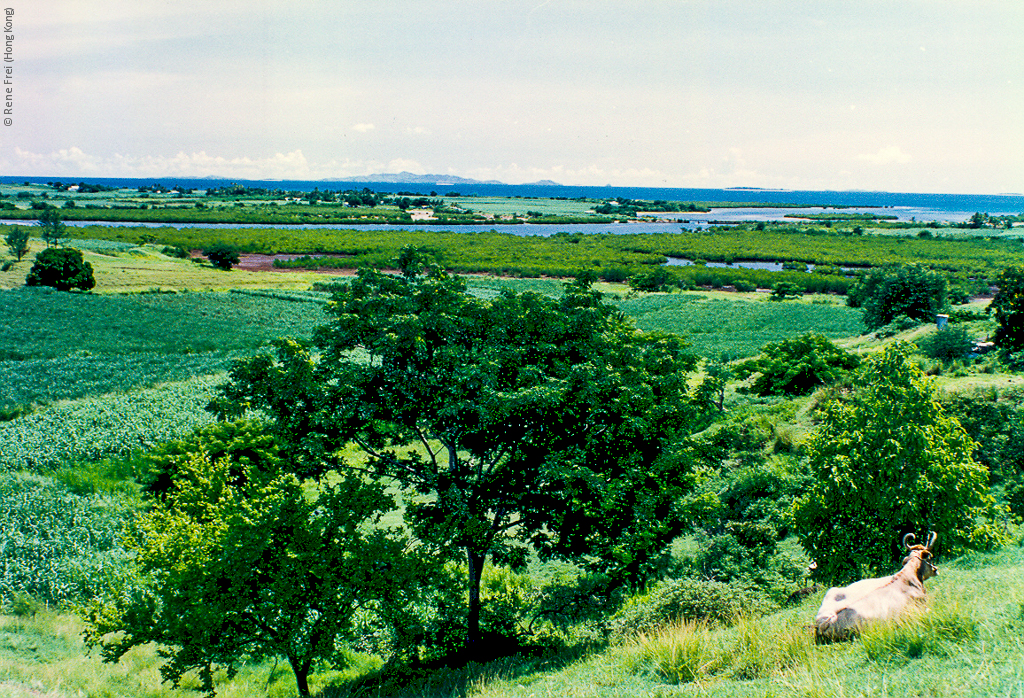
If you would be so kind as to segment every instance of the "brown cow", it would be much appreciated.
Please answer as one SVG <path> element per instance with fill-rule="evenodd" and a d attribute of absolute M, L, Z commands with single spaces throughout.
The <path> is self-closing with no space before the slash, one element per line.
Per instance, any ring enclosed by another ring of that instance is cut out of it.
<path fill-rule="evenodd" d="M 926 596 L 923 581 L 939 573 L 932 561 L 932 548 L 936 539 L 936 533 L 931 532 L 926 545 L 911 545 L 915 537 L 912 532 L 905 535 L 902 542 L 909 552 L 900 571 L 891 576 L 862 580 L 845 587 L 829 589 L 815 618 L 816 638 L 820 641 L 835 641 L 849 638 L 866 622 L 897 617 L 910 605 L 924 603 Z"/>

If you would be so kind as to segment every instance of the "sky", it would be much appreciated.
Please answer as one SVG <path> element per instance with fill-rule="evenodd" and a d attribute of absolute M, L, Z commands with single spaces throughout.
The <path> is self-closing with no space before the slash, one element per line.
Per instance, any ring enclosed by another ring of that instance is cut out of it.
<path fill-rule="evenodd" d="M 1019 0 L 284 0 L 4 0 L 5 121 L 0 130 L 0 174 L 39 177 L 205 177 L 317 180 L 406 171 L 520 183 L 549 180 L 568 185 L 674 187 L 743 187 L 987 194 L 1024 192 L 1024 3 Z"/>

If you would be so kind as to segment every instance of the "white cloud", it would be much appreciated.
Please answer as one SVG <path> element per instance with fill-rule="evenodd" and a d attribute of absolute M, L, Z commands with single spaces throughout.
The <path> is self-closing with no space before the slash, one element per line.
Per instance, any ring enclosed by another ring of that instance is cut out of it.
<path fill-rule="evenodd" d="M 173 156 L 139 156 L 116 154 L 110 157 L 101 157 L 84 152 L 81 148 L 75 146 L 46 153 L 36 153 L 16 146 L 12 157 L 0 159 L 0 171 L 29 176 L 158 178 L 214 176 L 228 178 L 259 180 L 274 179 L 313 180 L 405 171 L 422 175 L 428 170 L 416 160 L 397 158 L 386 162 L 378 160 L 333 159 L 321 162 L 310 161 L 300 149 L 263 157 L 228 157 L 209 154 L 205 151 L 187 153 L 181 150 Z"/>
<path fill-rule="evenodd" d="M 362 133 L 369 132 L 375 128 L 374 124 L 370 123 L 357 123 L 352 126 L 352 130 Z"/>
<path fill-rule="evenodd" d="M 900 147 L 896 146 L 890 146 L 879 149 L 876 153 L 870 154 L 858 154 L 855 159 L 879 165 L 883 165 L 897 163 L 907 163 L 911 161 L 912 157 L 902 151 Z"/>

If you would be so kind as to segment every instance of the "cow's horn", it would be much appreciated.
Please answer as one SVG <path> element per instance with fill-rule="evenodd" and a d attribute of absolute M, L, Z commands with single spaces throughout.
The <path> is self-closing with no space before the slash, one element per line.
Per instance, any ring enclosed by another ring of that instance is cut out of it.
<path fill-rule="evenodd" d="M 908 532 L 903 538 L 902 543 L 909 551 L 912 542 L 917 538 L 913 532 Z"/>
<path fill-rule="evenodd" d="M 928 541 L 925 547 L 930 551 L 934 544 L 937 537 L 937 532 L 931 531 L 929 536 Z"/>

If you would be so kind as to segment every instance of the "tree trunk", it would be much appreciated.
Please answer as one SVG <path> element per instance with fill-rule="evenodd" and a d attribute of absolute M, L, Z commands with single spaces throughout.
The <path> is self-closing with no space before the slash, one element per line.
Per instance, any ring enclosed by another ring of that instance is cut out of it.
<path fill-rule="evenodd" d="M 297 658 L 289 657 L 289 660 L 296 678 L 298 693 L 301 696 L 309 696 L 310 694 L 308 683 L 308 675 L 310 666 L 310 662 L 300 663 Z"/>
<path fill-rule="evenodd" d="M 482 578 L 482 574 L 486 560 L 486 553 L 479 553 L 467 547 L 467 559 L 469 571 L 469 608 L 467 620 L 467 648 L 471 654 L 479 650 L 481 602 L 480 593 Z"/>

